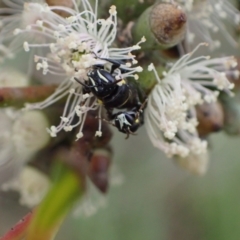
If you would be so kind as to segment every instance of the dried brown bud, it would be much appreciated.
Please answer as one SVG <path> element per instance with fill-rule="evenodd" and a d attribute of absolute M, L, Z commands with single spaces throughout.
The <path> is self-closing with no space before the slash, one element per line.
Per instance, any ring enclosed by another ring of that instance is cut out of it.
<path fill-rule="evenodd" d="M 180 53 L 178 47 L 179 46 L 174 46 L 172 47 L 167 49 L 163 49 L 159 50 L 161 55 L 166 58 L 169 59 L 175 59 L 175 60 L 180 58 Z"/>
<path fill-rule="evenodd" d="M 199 122 L 197 129 L 201 137 L 204 136 L 208 135 L 210 133 L 219 131 L 222 129 L 224 121 L 223 109 L 222 105 L 218 102 L 214 102 L 216 103 L 210 103 L 212 104 L 205 103 L 196 107 L 197 113 L 197 118 Z"/>
<path fill-rule="evenodd" d="M 72 0 L 46 0 L 46 3 L 50 6 L 57 6 L 55 5 L 59 6 L 63 6 L 71 8 L 73 5 L 73 4 Z"/>
<path fill-rule="evenodd" d="M 90 177 L 92 181 L 99 190 L 104 193 L 108 190 L 109 182 L 109 176 L 108 172 L 111 160 L 111 155 L 108 150 L 102 149 L 96 149 L 93 154 L 91 158 L 88 172 L 89 176 Z"/>
<path fill-rule="evenodd" d="M 50 6 L 62 6 L 70 8 L 74 7 L 73 6 L 73 1 L 71 0 L 46 0 L 46 3 Z M 54 11 L 61 16 L 66 17 L 70 14 L 64 11 L 56 11 L 58 10 Z"/>
<path fill-rule="evenodd" d="M 182 8 L 175 4 L 169 3 L 163 3 L 159 2 L 154 5 L 145 10 L 145 11 L 138 19 L 132 30 L 133 40 L 137 42 L 144 35 L 147 41 L 141 45 L 143 49 L 151 49 L 168 48 L 178 44 L 184 38 L 186 30 L 186 22 L 187 20 L 186 15 L 182 9 Z"/>
<path fill-rule="evenodd" d="M 186 15 L 182 9 L 177 5 L 175 4 L 161 3 L 153 6 L 150 15 L 149 19 L 150 27 L 153 33 L 157 40 L 160 44 L 169 46 L 173 46 L 179 43 L 184 37 L 186 29 L 186 22 L 187 20 Z"/>

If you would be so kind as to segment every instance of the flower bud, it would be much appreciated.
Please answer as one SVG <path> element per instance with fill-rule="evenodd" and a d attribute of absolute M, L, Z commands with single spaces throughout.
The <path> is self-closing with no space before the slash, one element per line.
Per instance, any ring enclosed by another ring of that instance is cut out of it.
<path fill-rule="evenodd" d="M 180 58 L 180 53 L 178 47 L 179 46 L 174 46 L 172 47 L 167 49 L 163 49 L 159 50 L 161 55 L 165 58 L 171 60 L 176 60 Z"/>
<path fill-rule="evenodd" d="M 62 6 L 71 8 L 73 5 L 73 1 L 71 0 L 46 0 L 46 2 L 49 6 L 53 6 L 57 5 L 58 6 Z"/>
<path fill-rule="evenodd" d="M 46 3 L 50 6 L 61 6 L 71 8 L 73 7 L 73 1 L 71 0 L 46 0 Z M 61 16 L 66 17 L 70 16 L 69 15 L 68 13 L 60 10 L 55 10 L 55 12 Z"/>
<path fill-rule="evenodd" d="M 48 144 L 50 137 L 46 130 L 46 129 L 49 125 L 47 118 L 45 116 L 42 111 L 29 111 L 25 112 L 17 118 L 14 122 L 12 129 L 12 139 L 15 146 L 15 149 L 17 153 L 18 154 L 24 158 L 28 158 Z"/>
<path fill-rule="evenodd" d="M 186 16 L 182 9 L 178 6 L 174 4 L 166 4 L 162 3 L 157 5 L 153 7 L 151 12 L 150 15 L 150 25 L 151 29 L 159 43 L 163 45 L 169 46 L 173 46 L 177 44 L 184 38 L 186 27 L 186 20 L 187 22 Z"/>
<path fill-rule="evenodd" d="M 143 45 L 143 48 L 153 48 L 155 47 L 168 48 L 178 44 L 185 36 L 186 28 L 186 23 L 187 19 L 185 14 L 181 7 L 175 4 L 165 3 L 157 3 L 146 10 L 139 18 L 136 24 L 133 28 L 133 37 L 135 41 L 140 39 L 142 35 L 145 36 L 147 40 Z"/>
<path fill-rule="evenodd" d="M 109 176 L 108 172 L 111 160 L 111 158 L 110 154 L 107 150 L 103 149 L 96 149 L 94 152 L 92 157 L 91 158 L 88 172 L 90 177 L 92 181 L 99 190 L 104 193 L 108 190 L 109 182 Z"/>
<path fill-rule="evenodd" d="M 205 103 L 201 105 L 197 105 L 196 109 L 197 113 L 197 119 L 199 123 L 197 129 L 200 136 L 205 136 L 209 134 L 209 133 L 216 132 L 221 130 L 223 126 L 224 118 L 222 105 L 218 102 L 207 104 L 209 103 Z"/>

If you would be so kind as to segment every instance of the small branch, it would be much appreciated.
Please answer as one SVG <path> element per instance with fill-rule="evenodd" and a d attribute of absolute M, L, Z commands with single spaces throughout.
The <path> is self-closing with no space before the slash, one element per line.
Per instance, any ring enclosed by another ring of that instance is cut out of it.
<path fill-rule="evenodd" d="M 12 106 L 21 107 L 27 102 L 31 103 L 32 102 L 36 102 L 44 100 L 46 98 L 54 92 L 57 86 L 55 85 L 43 85 L 39 86 L 31 86 L 27 87 L 11 88 L 0 88 L 0 107 L 7 107 Z"/>

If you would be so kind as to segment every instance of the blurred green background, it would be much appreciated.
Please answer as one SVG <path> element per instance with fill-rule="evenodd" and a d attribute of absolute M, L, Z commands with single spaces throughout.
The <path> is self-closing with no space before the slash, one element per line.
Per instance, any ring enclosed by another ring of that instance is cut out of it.
<path fill-rule="evenodd" d="M 178 167 L 170 160 L 165 158 L 161 152 L 153 148 L 144 130 L 142 130 L 138 137 L 131 137 L 127 141 L 122 134 L 115 134 L 114 142 L 115 150 L 114 162 L 118 165 L 125 177 L 125 182 L 119 187 L 110 189 L 107 207 L 101 209 L 93 216 L 89 218 L 80 217 L 74 220 L 70 216 L 56 239 L 87 240 L 147 240 L 229 240 L 240 239 L 240 193 L 239 189 L 240 155 L 240 138 L 230 138 L 222 134 L 216 134 L 211 139 L 212 148 L 210 165 L 207 174 L 202 177 L 193 176 Z"/>
<path fill-rule="evenodd" d="M 193 176 L 177 166 L 172 160 L 166 159 L 158 149 L 153 148 L 144 129 L 142 129 L 137 136 L 125 140 L 123 134 L 116 133 L 113 140 L 114 152 L 114 162 L 123 174 L 125 179 L 121 186 L 110 188 L 107 206 L 99 209 L 97 213 L 90 217 L 82 217 L 74 218 L 71 214 L 66 220 L 56 239 L 61 240 L 137 240 L 227 240 L 240 239 L 240 206 L 239 202 L 240 196 L 239 186 L 240 158 L 240 138 L 230 138 L 222 134 L 216 134 L 211 137 L 211 159 L 209 169 L 206 175 L 202 177 Z M 28 211 L 17 204 L 17 194 L 0 194 L 0 236 Z"/>

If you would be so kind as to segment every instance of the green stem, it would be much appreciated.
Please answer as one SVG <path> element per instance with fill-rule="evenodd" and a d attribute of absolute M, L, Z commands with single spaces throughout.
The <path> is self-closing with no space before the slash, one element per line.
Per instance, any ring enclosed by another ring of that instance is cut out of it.
<path fill-rule="evenodd" d="M 84 184 L 76 173 L 68 168 L 64 166 L 64 171 L 57 182 L 55 182 L 51 189 L 43 201 L 37 209 L 35 213 L 27 235 L 26 240 L 48 240 L 53 239 L 54 236 L 63 219 L 70 209 L 75 201 L 83 194 L 84 188 Z"/>
<path fill-rule="evenodd" d="M 158 48 L 158 44 L 154 35 L 151 28 L 150 23 L 150 14 L 152 10 L 153 6 L 152 6 L 145 10 L 144 12 L 137 20 L 132 30 L 133 42 L 138 42 L 143 36 L 145 37 L 147 41 L 142 44 L 141 45 L 141 49 L 145 50 L 152 49 L 150 50 L 156 49 Z"/>
<path fill-rule="evenodd" d="M 154 0 L 143 1 L 143 3 L 142 3 L 138 0 L 120 0 L 118 1 L 112 1 L 112 4 L 116 5 L 118 14 L 118 17 L 125 23 L 129 23 L 127 22 L 132 21 L 140 16 L 145 9 L 150 6 L 156 1 Z"/>

